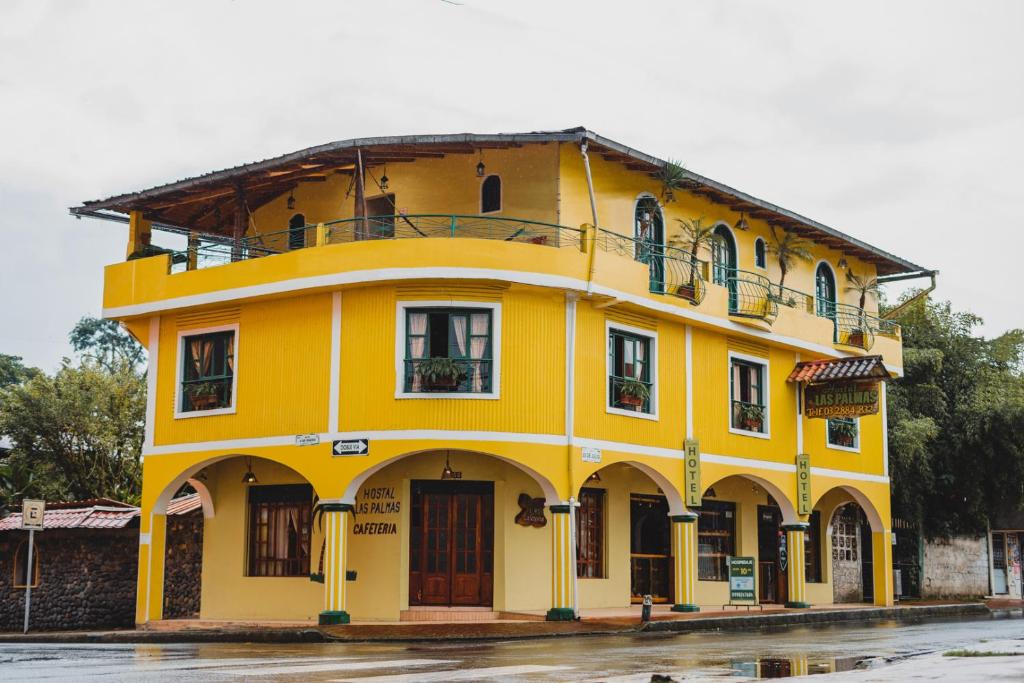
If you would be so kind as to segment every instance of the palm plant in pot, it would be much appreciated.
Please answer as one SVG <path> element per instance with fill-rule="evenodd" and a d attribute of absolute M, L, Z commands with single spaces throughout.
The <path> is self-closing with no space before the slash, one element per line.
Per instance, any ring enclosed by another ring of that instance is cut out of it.
<path fill-rule="evenodd" d="M 756 404 L 741 402 L 739 405 L 739 415 L 741 427 L 745 430 L 755 432 L 762 432 L 764 421 L 764 407 Z"/>
<path fill-rule="evenodd" d="M 675 200 L 674 192 L 683 188 L 687 177 L 687 172 L 684 165 L 681 162 L 673 160 L 667 160 L 657 173 L 657 178 L 661 182 L 662 188 L 661 196 L 664 203 L 669 203 Z"/>
<path fill-rule="evenodd" d="M 434 357 L 418 361 L 414 370 L 419 375 L 428 391 L 454 391 L 467 375 L 457 360 L 445 357 Z"/>
<path fill-rule="evenodd" d="M 775 256 L 780 268 L 779 295 L 781 297 L 786 275 L 798 261 L 811 262 L 814 257 L 811 250 L 812 242 L 799 236 L 795 232 L 783 230 L 780 236 L 773 224 L 770 228 L 772 240 L 767 246 L 767 251 Z"/>
<path fill-rule="evenodd" d="M 619 383 L 618 392 L 618 403 L 623 407 L 636 411 L 641 410 L 643 406 L 649 398 L 650 395 L 649 390 L 645 383 L 635 378 L 626 378 Z"/>
<path fill-rule="evenodd" d="M 857 431 L 856 425 L 852 420 L 832 419 L 828 421 L 829 438 L 830 442 L 834 445 L 851 448 L 855 446 L 856 435 Z"/>
<path fill-rule="evenodd" d="M 670 241 L 670 245 L 689 253 L 689 272 L 688 281 L 679 285 L 676 293 L 680 296 L 693 300 L 696 293 L 696 281 L 699 264 L 698 255 L 701 249 L 711 247 L 714 237 L 714 227 L 703 225 L 704 216 L 693 219 L 675 219 L 680 224 L 681 232 Z"/>
<path fill-rule="evenodd" d="M 217 407 L 219 402 L 219 383 L 210 381 L 188 383 L 184 388 L 184 392 L 188 400 L 191 409 L 195 411 L 212 409 Z"/>
<path fill-rule="evenodd" d="M 859 317 L 858 328 L 850 332 L 848 340 L 850 345 L 866 348 L 865 343 L 868 332 L 868 322 L 865 308 L 868 296 L 877 301 L 879 294 L 879 284 L 876 278 L 867 275 L 861 276 L 854 273 L 848 269 L 846 273 L 846 279 L 849 284 L 843 290 L 847 292 L 854 292 L 858 294 L 858 301 Z"/>

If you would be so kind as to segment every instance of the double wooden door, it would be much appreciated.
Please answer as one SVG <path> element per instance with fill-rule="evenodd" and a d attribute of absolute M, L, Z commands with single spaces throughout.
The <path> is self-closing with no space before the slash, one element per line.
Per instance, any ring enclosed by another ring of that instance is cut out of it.
<path fill-rule="evenodd" d="M 410 604 L 442 606 L 490 606 L 493 601 L 493 482 L 413 481 L 412 488 L 410 539 Z"/>
<path fill-rule="evenodd" d="M 758 545 L 759 573 L 758 580 L 759 602 L 782 604 L 788 601 L 788 566 L 791 559 L 788 554 L 786 533 L 782 530 L 782 512 L 777 506 L 758 506 Z"/>

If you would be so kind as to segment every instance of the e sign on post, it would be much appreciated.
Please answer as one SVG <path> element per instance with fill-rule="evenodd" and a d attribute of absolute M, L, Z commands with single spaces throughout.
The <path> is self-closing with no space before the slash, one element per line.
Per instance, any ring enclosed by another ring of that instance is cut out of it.
<path fill-rule="evenodd" d="M 45 501 L 39 500 L 23 499 L 22 525 L 21 529 L 28 530 L 43 530 L 43 521 L 44 517 Z"/>
<path fill-rule="evenodd" d="M 695 439 L 686 439 L 684 443 L 685 455 L 685 470 L 684 474 L 685 496 L 685 503 L 688 508 L 700 507 L 702 500 L 702 489 L 700 467 L 700 456 L 699 441 Z"/>
<path fill-rule="evenodd" d="M 728 557 L 729 597 L 730 603 L 756 603 L 755 571 L 756 565 L 754 557 Z"/>

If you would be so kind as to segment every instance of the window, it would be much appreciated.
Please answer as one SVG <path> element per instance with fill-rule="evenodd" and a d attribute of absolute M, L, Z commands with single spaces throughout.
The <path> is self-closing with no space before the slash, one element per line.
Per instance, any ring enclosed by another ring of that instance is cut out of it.
<path fill-rule="evenodd" d="M 805 533 L 805 578 L 807 582 L 818 583 L 822 581 L 820 523 L 820 511 L 813 511 L 809 519 L 809 526 Z"/>
<path fill-rule="evenodd" d="M 502 208 L 502 183 L 500 177 L 496 175 L 490 175 L 485 178 L 481 186 L 481 213 L 489 213 L 500 212 Z"/>
<path fill-rule="evenodd" d="M 404 389 L 405 393 L 428 393 L 479 394 L 492 392 L 492 345 L 493 308 L 405 308 L 405 330 Z"/>
<path fill-rule="evenodd" d="M 855 450 L 859 449 L 859 421 L 854 418 L 829 418 L 827 421 L 827 444 L 831 447 L 845 449 Z"/>
<path fill-rule="evenodd" d="M 835 277 L 830 267 L 824 263 L 819 263 L 815 273 L 816 311 L 817 316 L 835 319 L 836 313 L 836 303 L 837 299 Z"/>
<path fill-rule="evenodd" d="M 755 266 L 764 269 L 767 267 L 766 252 L 766 248 L 765 241 L 759 237 L 755 241 L 754 249 L 755 259 Z"/>
<path fill-rule="evenodd" d="M 180 397 L 178 405 L 180 413 L 196 413 L 219 410 L 227 413 L 233 409 L 235 389 L 235 346 L 236 328 L 181 336 L 182 362 L 180 380 Z"/>
<path fill-rule="evenodd" d="M 395 237 L 395 194 L 387 194 L 382 196 L 366 199 L 367 218 L 365 228 L 368 237 L 372 239 L 387 239 Z"/>
<path fill-rule="evenodd" d="M 710 581 L 728 581 L 727 558 L 735 553 L 735 503 L 703 499 L 698 520 L 698 579 Z"/>
<path fill-rule="evenodd" d="M 577 515 L 577 576 L 583 578 L 604 578 L 604 533 L 605 493 L 603 489 L 585 488 L 581 490 Z"/>
<path fill-rule="evenodd" d="M 14 555 L 14 565 L 13 588 L 25 588 L 27 583 L 26 578 L 28 559 L 28 541 L 26 540 L 20 543 Z M 33 567 L 33 578 L 31 587 L 35 588 L 39 586 L 40 578 L 39 545 L 34 543 L 32 563 Z"/>
<path fill-rule="evenodd" d="M 303 214 L 296 214 L 289 220 L 288 249 L 293 250 L 300 249 L 306 247 L 305 232 L 305 218 Z"/>
<path fill-rule="evenodd" d="M 654 386 L 652 381 L 653 341 L 651 337 L 614 328 L 609 328 L 608 335 L 608 408 L 635 413 L 652 414 Z"/>
<path fill-rule="evenodd" d="M 712 239 L 712 278 L 714 284 L 725 286 L 729 284 L 729 280 L 735 277 L 735 271 L 737 267 L 737 251 L 735 241 L 731 232 L 725 227 L 721 225 L 715 228 Z"/>
<path fill-rule="evenodd" d="M 767 434 L 768 421 L 767 394 L 764 384 L 767 366 L 759 362 L 732 357 L 731 362 L 731 429 L 757 434 Z"/>
<path fill-rule="evenodd" d="M 833 562 L 858 562 L 858 517 L 853 509 L 853 505 L 845 505 L 836 512 L 833 525 L 832 546 Z"/>
<path fill-rule="evenodd" d="M 248 490 L 250 519 L 248 533 L 249 537 L 248 576 L 265 577 L 308 576 L 310 565 L 310 542 L 313 490 L 309 484 L 289 485 L 251 486 Z"/>

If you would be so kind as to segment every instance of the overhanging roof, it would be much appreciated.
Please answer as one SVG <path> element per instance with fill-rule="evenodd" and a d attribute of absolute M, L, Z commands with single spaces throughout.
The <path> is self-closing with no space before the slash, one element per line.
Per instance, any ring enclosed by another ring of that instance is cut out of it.
<path fill-rule="evenodd" d="M 352 174 L 359 153 L 365 165 L 408 162 L 420 158 L 437 158 L 452 154 L 473 154 L 482 149 L 520 147 L 524 145 L 564 142 L 578 144 L 586 141 L 590 150 L 636 171 L 654 174 L 666 165 L 664 161 L 579 127 L 564 130 L 503 134 L 463 134 L 396 136 L 350 139 L 312 147 L 288 154 L 222 170 L 139 191 L 86 202 L 70 210 L 75 216 L 103 215 L 107 210 L 125 214 L 140 210 L 151 220 L 165 225 L 213 233 L 228 232 L 235 212 L 237 188 L 244 188 L 246 206 L 252 210 L 293 189 L 300 183 L 325 181 L 331 173 Z M 762 219 L 875 264 L 880 275 L 929 271 L 922 267 L 816 221 L 686 169 L 684 173 L 684 189 L 757 219 Z"/>
<path fill-rule="evenodd" d="M 789 382 L 817 383 L 822 382 L 878 379 L 876 380 L 887 380 L 893 378 L 885 367 L 882 356 L 878 355 L 869 356 L 810 361 L 797 363 L 787 380 Z"/>

